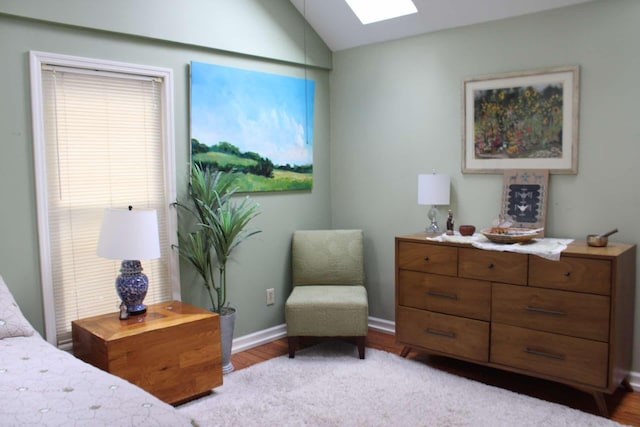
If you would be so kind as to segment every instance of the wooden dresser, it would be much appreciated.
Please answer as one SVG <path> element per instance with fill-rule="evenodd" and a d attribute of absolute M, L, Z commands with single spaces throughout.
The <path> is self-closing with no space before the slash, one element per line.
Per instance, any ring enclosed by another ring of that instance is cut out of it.
<path fill-rule="evenodd" d="M 222 385 L 222 375 L 219 319 L 218 314 L 178 301 L 148 305 L 146 314 L 131 316 L 125 320 L 119 320 L 118 313 L 108 314 L 72 321 L 73 351 L 75 356 L 101 369 L 125 379 L 149 392 L 167 403 L 176 404 L 210 393 L 212 388 Z"/>
<path fill-rule="evenodd" d="M 467 244 L 443 243 L 426 240 L 428 233 L 395 237 L 396 306 L 396 341 L 404 346 L 403 357 L 412 349 L 455 358 L 563 383 L 593 394 L 600 411 L 604 416 L 609 416 L 603 393 L 611 393 L 621 384 L 631 390 L 627 377 L 631 367 L 633 335 L 636 245 L 613 243 L 603 248 L 588 247 L 585 242 L 574 242 L 563 252 L 559 261 L 546 260 L 540 256 L 477 249 Z"/>

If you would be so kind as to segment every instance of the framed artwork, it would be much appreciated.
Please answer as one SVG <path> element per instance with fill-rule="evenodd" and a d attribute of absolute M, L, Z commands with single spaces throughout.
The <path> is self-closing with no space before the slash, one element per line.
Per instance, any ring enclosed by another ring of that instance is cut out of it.
<path fill-rule="evenodd" d="M 545 224 L 547 204 L 549 170 L 505 170 L 503 173 L 503 183 L 501 216 L 504 218 L 510 218 L 512 222 L 512 227 L 533 229 L 544 228 Z M 544 230 L 541 231 L 540 236 L 544 238 Z"/>
<path fill-rule="evenodd" d="M 558 174 L 577 174 L 578 144 L 579 73 L 578 65 L 540 70 L 484 76 L 465 80 L 463 94 L 463 116 L 462 173 L 501 173 L 507 169 L 545 169 Z"/>
<path fill-rule="evenodd" d="M 315 81 L 307 79 L 192 61 L 190 69 L 190 113 L 191 161 L 206 169 L 214 169 L 233 174 L 234 184 L 240 192 L 311 190 L 313 181 L 313 129 Z"/>

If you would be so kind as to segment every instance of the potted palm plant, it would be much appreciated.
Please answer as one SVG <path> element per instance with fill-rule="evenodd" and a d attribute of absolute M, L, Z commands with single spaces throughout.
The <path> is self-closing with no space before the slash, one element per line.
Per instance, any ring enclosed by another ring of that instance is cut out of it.
<path fill-rule="evenodd" d="M 259 214 L 259 205 L 251 200 L 248 196 L 240 201 L 233 200 L 232 195 L 237 191 L 237 187 L 232 187 L 232 176 L 223 172 L 204 169 L 195 163 L 192 168 L 188 194 L 190 200 L 189 204 L 176 202 L 177 206 L 187 213 L 195 224 L 195 230 L 187 232 L 178 231 L 178 244 L 177 249 L 181 257 L 190 263 L 200 275 L 209 297 L 212 310 L 220 315 L 222 358 L 223 373 L 231 372 L 233 368 L 230 358 L 236 310 L 228 306 L 227 297 L 227 263 L 234 249 L 246 239 L 262 231 L 259 230 L 248 230 L 247 226 L 252 219 Z"/>

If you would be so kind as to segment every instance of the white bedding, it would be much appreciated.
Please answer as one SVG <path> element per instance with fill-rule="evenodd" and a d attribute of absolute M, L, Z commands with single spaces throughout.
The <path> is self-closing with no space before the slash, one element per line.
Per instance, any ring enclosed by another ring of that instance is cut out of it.
<path fill-rule="evenodd" d="M 127 381 L 100 370 L 51 345 L 35 332 L 33 336 L 0 338 L 0 426 L 191 426 L 196 424 L 169 405 Z"/>

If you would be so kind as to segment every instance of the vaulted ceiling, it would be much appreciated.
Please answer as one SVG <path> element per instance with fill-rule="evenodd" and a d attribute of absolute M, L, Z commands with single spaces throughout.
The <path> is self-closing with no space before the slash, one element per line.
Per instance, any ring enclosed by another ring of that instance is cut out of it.
<path fill-rule="evenodd" d="M 363 26 L 344 0 L 290 0 L 332 51 L 338 51 L 354 47 L 397 39 L 430 32 L 512 17 L 588 2 L 594 0 L 413 0 L 419 13 Z"/>

